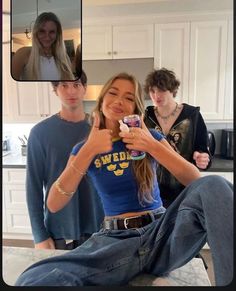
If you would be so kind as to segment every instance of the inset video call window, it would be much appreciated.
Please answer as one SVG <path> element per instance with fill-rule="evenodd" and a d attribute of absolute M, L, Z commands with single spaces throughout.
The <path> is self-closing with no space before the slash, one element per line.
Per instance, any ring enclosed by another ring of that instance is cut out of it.
<path fill-rule="evenodd" d="M 80 78 L 82 70 L 82 51 L 81 36 L 82 0 L 11 0 L 11 76 L 17 81 L 68 81 Z"/>

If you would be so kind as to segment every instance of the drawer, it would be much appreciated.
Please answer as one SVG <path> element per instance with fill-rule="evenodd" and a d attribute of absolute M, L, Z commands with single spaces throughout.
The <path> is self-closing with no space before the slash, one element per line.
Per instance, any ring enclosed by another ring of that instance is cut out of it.
<path fill-rule="evenodd" d="M 6 184 L 25 184 L 26 180 L 26 169 L 4 169 L 3 172 L 3 183 Z"/>
<path fill-rule="evenodd" d="M 30 220 L 29 218 L 28 211 L 22 209 L 14 210 L 11 209 L 6 211 L 7 228 L 7 232 L 27 234 L 31 234 L 32 233 L 31 228 Z"/>
<path fill-rule="evenodd" d="M 27 210 L 26 195 L 25 186 L 23 185 L 5 185 L 4 190 L 5 205 L 6 209 L 23 209 Z"/>

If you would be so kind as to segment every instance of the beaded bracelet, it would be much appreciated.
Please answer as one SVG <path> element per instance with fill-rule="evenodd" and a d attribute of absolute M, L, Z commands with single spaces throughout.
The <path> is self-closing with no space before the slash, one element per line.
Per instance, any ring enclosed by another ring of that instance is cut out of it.
<path fill-rule="evenodd" d="M 71 192 L 67 192 L 62 189 L 58 178 L 55 183 L 56 187 L 56 188 L 60 194 L 70 197 L 74 195 L 73 194 L 75 193 L 75 191 Z"/>
<path fill-rule="evenodd" d="M 73 162 L 70 164 L 74 170 L 82 176 L 86 175 L 86 172 L 83 172 L 78 169 L 74 164 Z"/>

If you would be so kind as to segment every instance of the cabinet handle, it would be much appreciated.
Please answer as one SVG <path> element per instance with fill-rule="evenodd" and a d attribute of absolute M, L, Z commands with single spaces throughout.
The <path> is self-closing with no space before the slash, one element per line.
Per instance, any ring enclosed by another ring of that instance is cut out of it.
<path fill-rule="evenodd" d="M 111 52 L 109 50 L 108 55 L 111 55 Z"/>
<path fill-rule="evenodd" d="M 112 53 L 115 55 L 119 54 L 115 51 Z"/>

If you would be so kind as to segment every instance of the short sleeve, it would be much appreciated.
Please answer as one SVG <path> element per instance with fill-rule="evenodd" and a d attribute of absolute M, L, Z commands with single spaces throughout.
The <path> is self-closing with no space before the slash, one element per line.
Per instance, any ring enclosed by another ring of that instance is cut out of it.
<path fill-rule="evenodd" d="M 76 144 L 73 148 L 71 152 L 71 155 L 76 155 L 84 144 L 84 142 L 79 142 L 81 143 Z"/>

